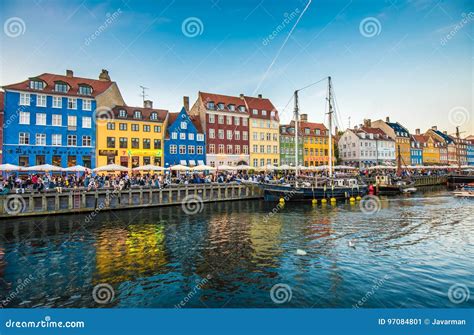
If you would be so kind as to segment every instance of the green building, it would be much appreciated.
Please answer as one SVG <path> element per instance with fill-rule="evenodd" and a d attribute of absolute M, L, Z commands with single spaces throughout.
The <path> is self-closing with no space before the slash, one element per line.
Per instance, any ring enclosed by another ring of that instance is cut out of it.
<path fill-rule="evenodd" d="M 280 165 L 285 165 L 295 166 L 295 129 L 293 121 L 290 125 L 280 125 Z M 298 165 L 303 165 L 303 143 L 302 138 L 299 134 L 298 139 Z"/>

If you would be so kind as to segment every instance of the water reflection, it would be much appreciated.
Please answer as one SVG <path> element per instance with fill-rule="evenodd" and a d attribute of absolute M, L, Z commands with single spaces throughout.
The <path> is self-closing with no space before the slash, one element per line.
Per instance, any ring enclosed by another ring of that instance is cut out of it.
<path fill-rule="evenodd" d="M 357 204 L 319 205 L 288 203 L 274 215 L 268 217 L 275 204 L 256 201 L 206 204 L 201 213 L 189 216 L 177 207 L 105 212 L 88 224 L 83 215 L 20 219 L 3 222 L 0 226 L 0 293 L 4 298 L 31 274 L 35 284 L 25 286 L 6 307 L 100 307 L 92 298 L 92 288 L 98 283 L 108 283 L 115 289 L 115 300 L 108 307 L 174 307 L 205 278 L 210 278 L 184 307 L 277 307 L 269 297 L 270 288 L 277 283 L 287 283 L 293 290 L 293 299 L 282 307 L 351 307 L 378 281 L 386 275 L 390 276 L 363 307 L 450 307 L 454 305 L 445 297 L 449 286 L 455 283 L 469 283 L 473 275 L 472 258 L 473 203 L 453 198 L 440 189 L 407 197 L 381 199 L 381 210 L 371 215 L 364 214 Z M 306 251 L 306 256 L 296 255 L 297 248 Z M 473 306 L 471 300 L 463 306 Z"/>

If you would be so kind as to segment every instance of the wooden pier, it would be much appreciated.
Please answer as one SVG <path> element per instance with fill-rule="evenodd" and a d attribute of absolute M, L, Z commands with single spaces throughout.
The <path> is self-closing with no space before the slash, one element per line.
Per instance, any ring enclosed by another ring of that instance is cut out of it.
<path fill-rule="evenodd" d="M 448 176 L 422 176 L 416 177 L 416 176 L 412 178 L 415 180 L 415 187 L 427 186 L 442 185 L 446 185 L 448 180 Z"/>
<path fill-rule="evenodd" d="M 191 211 L 194 206 L 202 206 L 203 203 L 235 200 L 243 200 L 258 199 L 263 197 L 262 191 L 258 187 L 246 185 L 229 183 L 231 184 L 213 184 L 179 185 L 162 189 L 150 188 L 135 188 L 120 191 L 108 190 L 91 191 L 87 192 L 83 190 L 69 190 L 62 193 L 50 192 L 17 194 L 13 193 L 0 196 L 0 218 L 10 218 L 28 216 L 96 212 L 110 210 L 132 209 L 148 207 L 182 205 L 189 206 Z"/>

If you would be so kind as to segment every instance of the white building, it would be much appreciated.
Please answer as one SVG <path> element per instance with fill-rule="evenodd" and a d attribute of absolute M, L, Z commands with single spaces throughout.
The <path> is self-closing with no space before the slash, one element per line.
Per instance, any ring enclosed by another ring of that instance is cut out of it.
<path fill-rule="evenodd" d="M 350 165 L 360 167 L 367 167 L 377 165 L 391 165 L 395 164 L 395 141 L 379 128 L 374 128 L 367 126 L 363 126 L 352 129 L 347 129 L 338 141 L 339 149 L 339 157 L 344 165 Z"/>

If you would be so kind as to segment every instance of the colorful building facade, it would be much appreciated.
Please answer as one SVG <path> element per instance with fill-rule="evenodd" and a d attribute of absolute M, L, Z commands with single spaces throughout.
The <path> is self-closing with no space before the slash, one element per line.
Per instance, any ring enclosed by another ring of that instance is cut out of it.
<path fill-rule="evenodd" d="M 95 150 L 96 146 L 96 124 L 95 119 L 96 111 L 101 108 L 108 108 L 117 103 L 124 103 L 116 83 L 112 82 L 106 70 L 102 70 L 98 80 L 86 78 L 75 77 L 72 71 L 68 70 L 65 75 L 61 75 L 46 73 L 33 77 L 19 83 L 5 86 L 4 118 L 9 125 L 4 125 L 3 162 L 23 166 L 50 164 L 63 167 L 78 165 L 92 168 L 96 166 Z"/>
<path fill-rule="evenodd" d="M 301 134 L 299 132 L 298 141 L 298 164 L 295 164 L 295 130 L 294 121 L 288 125 L 280 125 L 280 164 L 283 165 L 295 166 L 296 165 L 302 166 L 304 164 L 303 151 L 303 142 Z"/>
<path fill-rule="evenodd" d="M 472 166 L 474 166 L 474 136 L 469 136 L 466 138 L 467 144 L 466 152 L 467 160 L 467 165 Z"/>
<path fill-rule="evenodd" d="M 423 165 L 423 145 L 414 134 L 411 137 L 411 150 L 410 154 L 411 160 L 410 164 L 413 165 Z"/>
<path fill-rule="evenodd" d="M 397 122 L 390 122 L 390 118 L 388 116 L 385 121 L 379 120 L 372 122 L 372 126 L 378 128 L 382 129 L 388 136 L 395 140 L 395 149 L 396 159 L 398 159 L 398 152 L 400 152 L 402 164 L 409 165 L 411 161 L 411 137 L 409 131 L 403 126 Z"/>
<path fill-rule="evenodd" d="M 208 165 L 213 166 L 229 165 L 234 166 L 244 164 L 248 166 L 250 162 L 249 147 L 249 113 L 243 95 L 239 97 L 216 94 L 211 93 L 199 92 L 197 100 L 191 109 L 190 114 L 199 118 L 204 131 L 206 140 L 206 161 Z"/>
<path fill-rule="evenodd" d="M 457 165 L 457 147 L 455 143 L 451 137 L 445 132 L 438 130 L 437 126 L 433 126 L 432 128 L 427 130 L 425 134 L 432 137 L 439 143 L 438 145 L 440 149 L 440 163 L 446 165 L 446 164 L 451 165 Z"/>
<path fill-rule="evenodd" d="M 303 139 L 303 158 L 304 166 L 310 167 L 315 166 L 325 165 L 329 164 L 329 131 L 324 124 L 320 123 L 308 122 L 306 114 L 300 114 L 301 118 L 299 124 L 301 135 Z M 332 147 L 333 157 L 333 165 L 336 161 L 334 147 L 334 138 L 333 140 Z"/>
<path fill-rule="evenodd" d="M 257 98 L 253 97 L 244 96 L 244 100 L 249 113 L 249 135 L 250 165 L 255 168 L 270 165 L 278 166 L 280 163 L 280 147 L 279 124 L 279 119 L 278 112 L 269 99 L 263 98 L 260 94 Z"/>
<path fill-rule="evenodd" d="M 184 107 L 183 107 L 179 113 L 169 113 L 164 149 L 165 167 L 168 167 L 179 164 L 187 166 L 206 165 L 206 154 L 205 135 L 202 128 L 199 117 L 195 116 L 190 116 Z"/>
<path fill-rule="evenodd" d="M 168 110 L 158 109 L 154 109 L 151 101 L 148 100 L 144 102 L 144 107 L 133 107 L 122 105 L 115 106 L 111 111 L 110 117 L 97 120 L 97 160 L 98 166 L 110 164 L 117 164 L 131 169 L 139 166 L 153 164 L 151 165 L 164 166 L 164 160 L 163 147 L 165 130 L 168 114 Z"/>

